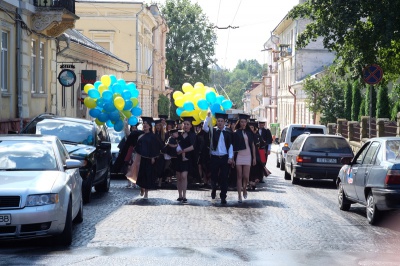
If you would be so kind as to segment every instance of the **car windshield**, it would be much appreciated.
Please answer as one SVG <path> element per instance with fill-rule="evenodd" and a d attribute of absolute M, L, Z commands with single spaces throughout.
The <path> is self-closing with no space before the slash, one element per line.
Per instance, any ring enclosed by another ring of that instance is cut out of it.
<path fill-rule="evenodd" d="M 291 139 L 292 143 L 299 135 L 306 133 L 315 134 L 324 134 L 324 132 L 323 128 L 318 128 L 300 127 L 293 127 L 292 130 L 291 135 Z"/>
<path fill-rule="evenodd" d="M 55 155 L 51 141 L 31 140 L 2 140 L 0 143 L 0 171 L 5 170 L 9 171 L 24 170 L 57 170 L 57 165 Z"/>
<path fill-rule="evenodd" d="M 350 146 L 345 139 L 341 138 L 321 137 L 313 137 L 309 136 L 305 142 L 303 147 L 303 151 L 316 152 L 326 152 L 347 153 L 352 153 L 351 147 Z"/>
<path fill-rule="evenodd" d="M 124 131 L 117 132 L 117 130 L 116 132 L 113 128 L 109 128 L 106 130 L 108 130 L 110 137 L 111 144 L 112 143 L 120 143 L 120 142 L 125 136 L 125 135 Z"/>
<path fill-rule="evenodd" d="M 63 121 L 51 119 L 47 120 L 46 119 L 41 121 L 36 124 L 36 134 L 49 135 L 54 135 L 58 137 L 62 142 L 71 143 L 76 143 L 90 145 L 94 145 L 94 137 L 93 126 L 90 124 L 77 123 L 72 121 Z"/>

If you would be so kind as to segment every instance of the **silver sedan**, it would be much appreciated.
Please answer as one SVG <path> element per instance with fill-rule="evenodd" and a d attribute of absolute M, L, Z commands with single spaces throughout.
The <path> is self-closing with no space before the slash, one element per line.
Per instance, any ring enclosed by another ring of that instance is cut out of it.
<path fill-rule="evenodd" d="M 70 159 L 68 152 L 58 138 L 54 136 L 28 135 L 0 135 L 0 239 L 37 237 L 46 235 L 55 236 L 59 244 L 68 245 L 72 243 L 72 222 L 83 222 L 82 179 L 79 173 L 81 161 Z"/>

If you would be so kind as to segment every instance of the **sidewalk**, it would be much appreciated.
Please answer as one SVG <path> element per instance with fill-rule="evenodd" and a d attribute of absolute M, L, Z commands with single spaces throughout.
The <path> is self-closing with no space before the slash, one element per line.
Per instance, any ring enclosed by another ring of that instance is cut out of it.
<path fill-rule="evenodd" d="M 272 144 L 271 145 L 271 152 L 276 153 L 277 153 L 279 146 L 279 145 L 274 143 Z"/>

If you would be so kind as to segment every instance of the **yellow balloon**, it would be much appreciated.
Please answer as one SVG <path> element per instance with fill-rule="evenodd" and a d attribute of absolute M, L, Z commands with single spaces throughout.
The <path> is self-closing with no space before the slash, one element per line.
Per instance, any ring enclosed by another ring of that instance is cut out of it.
<path fill-rule="evenodd" d="M 184 101 L 185 103 L 184 97 L 180 97 L 180 98 L 175 99 L 175 105 L 179 107 L 183 107 Z"/>
<path fill-rule="evenodd" d="M 95 99 L 94 99 L 90 97 L 85 97 L 84 101 L 84 105 L 89 108 L 94 108 L 96 107 L 96 103 Z"/>
<path fill-rule="evenodd" d="M 123 113 L 121 114 L 123 114 L 125 118 L 129 119 L 132 115 L 132 114 L 129 110 L 125 110 L 121 112 Z"/>
<path fill-rule="evenodd" d="M 199 120 L 195 120 L 191 122 L 193 123 L 192 124 L 196 126 L 200 124 L 202 122 Z"/>
<path fill-rule="evenodd" d="M 195 120 L 200 121 L 201 121 L 200 117 L 199 116 L 199 112 L 195 110 L 195 111 L 192 112 L 192 115 Z"/>
<path fill-rule="evenodd" d="M 185 102 L 188 101 L 192 102 L 194 101 L 193 96 L 194 98 L 194 94 L 192 92 L 188 92 L 184 94 L 183 97 Z"/>
<path fill-rule="evenodd" d="M 125 102 L 123 98 L 121 97 L 116 97 L 114 100 L 114 105 L 116 108 L 117 109 L 121 111 L 122 111 L 125 105 Z"/>
<path fill-rule="evenodd" d="M 138 104 L 138 99 L 136 98 L 132 98 L 130 99 L 132 102 L 133 106 L 131 107 L 136 107 Z"/>
<path fill-rule="evenodd" d="M 204 87 L 204 84 L 200 82 L 196 82 L 194 86 L 195 91 L 196 89 L 200 89 Z"/>
<path fill-rule="evenodd" d="M 201 120 L 205 120 L 207 116 L 207 112 L 209 111 L 206 110 L 201 110 L 199 113 L 199 117 Z"/>
<path fill-rule="evenodd" d="M 183 93 L 184 92 L 192 92 L 194 90 L 193 86 L 189 83 L 184 83 L 182 86 Z"/>
<path fill-rule="evenodd" d="M 106 86 L 103 84 L 101 84 L 98 88 L 98 89 L 100 93 L 100 95 L 102 95 L 104 91 L 108 90 L 108 86 Z"/>
<path fill-rule="evenodd" d="M 213 115 L 212 120 L 212 125 L 215 126 L 217 121 L 216 120 L 216 119 Z"/>
<path fill-rule="evenodd" d="M 84 87 L 84 92 L 87 93 L 88 93 L 89 90 L 95 87 L 94 86 L 93 84 L 86 84 Z"/>
<path fill-rule="evenodd" d="M 173 94 L 173 99 L 176 100 L 178 98 L 183 97 L 183 93 L 180 91 L 175 91 Z"/>
<path fill-rule="evenodd" d="M 103 125 L 106 123 L 104 122 L 99 121 L 96 117 L 95 122 L 97 125 Z"/>
<path fill-rule="evenodd" d="M 101 78 L 101 80 L 102 84 L 103 84 L 108 87 L 108 85 L 109 87 L 111 83 L 111 79 L 109 75 L 103 75 Z"/>
<path fill-rule="evenodd" d="M 184 117 L 191 116 L 190 112 L 188 111 L 184 111 L 181 113 L 181 117 Z"/>

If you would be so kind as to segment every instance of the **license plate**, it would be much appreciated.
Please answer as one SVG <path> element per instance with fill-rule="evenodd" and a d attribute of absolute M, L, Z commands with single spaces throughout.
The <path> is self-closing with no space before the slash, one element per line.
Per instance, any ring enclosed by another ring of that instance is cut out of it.
<path fill-rule="evenodd" d="M 11 222 L 11 215 L 9 214 L 0 214 L 0 225 L 9 225 Z"/>
<path fill-rule="evenodd" d="M 336 159 L 332 158 L 317 158 L 316 162 L 317 161 L 319 163 L 336 163 L 337 161 Z"/>

